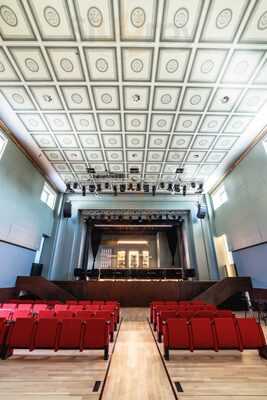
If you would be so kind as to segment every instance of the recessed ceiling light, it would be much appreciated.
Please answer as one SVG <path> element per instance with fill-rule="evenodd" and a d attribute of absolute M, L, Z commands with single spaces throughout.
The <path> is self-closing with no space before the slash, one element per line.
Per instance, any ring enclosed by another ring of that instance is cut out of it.
<path fill-rule="evenodd" d="M 140 95 L 138 94 L 134 94 L 136 95 L 132 95 L 134 96 L 132 97 L 134 102 L 139 102 L 140 100 Z"/>
<path fill-rule="evenodd" d="M 51 102 L 52 100 L 52 96 L 48 95 L 44 95 L 43 97 L 45 102 Z"/>
<path fill-rule="evenodd" d="M 230 97 L 228 96 L 224 96 L 221 100 L 222 103 L 228 103 L 230 99 Z"/>

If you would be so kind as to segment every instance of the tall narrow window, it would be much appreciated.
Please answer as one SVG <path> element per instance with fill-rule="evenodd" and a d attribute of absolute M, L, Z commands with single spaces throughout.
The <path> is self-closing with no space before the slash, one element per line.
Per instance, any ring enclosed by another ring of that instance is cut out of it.
<path fill-rule="evenodd" d="M 226 202 L 227 202 L 228 198 L 226 191 L 224 186 L 220 186 L 212 195 L 212 199 L 214 210 L 218 209 L 221 206 Z"/>
<path fill-rule="evenodd" d="M 0 131 L 0 159 L 1 159 L 3 154 L 8 141 L 6 137 L 3 133 L 4 132 Z"/>
<path fill-rule="evenodd" d="M 41 195 L 41 201 L 48 205 L 52 210 L 54 209 L 56 200 L 56 193 L 45 181 Z"/>

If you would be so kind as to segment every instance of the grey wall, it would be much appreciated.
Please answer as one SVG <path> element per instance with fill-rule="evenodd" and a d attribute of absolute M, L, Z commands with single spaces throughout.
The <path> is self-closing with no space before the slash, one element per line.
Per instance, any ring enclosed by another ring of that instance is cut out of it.
<path fill-rule="evenodd" d="M 0 271 L 0 287 L 13 285 L 16 275 L 29 273 L 34 253 L 39 246 L 42 235 L 51 235 L 54 220 L 53 211 L 46 205 L 40 201 L 40 197 L 44 182 L 44 178 L 22 152 L 10 139 L 0 162 L 0 237 L 1 249 L 0 258 L 1 262 Z M 2 244 L 4 242 L 10 243 L 8 245 Z"/>
<path fill-rule="evenodd" d="M 230 250 L 232 251 L 255 245 L 267 241 L 267 156 L 262 143 L 260 141 L 225 179 L 223 183 L 225 187 L 229 200 L 214 212 L 212 217 L 215 236 L 219 236 L 225 233 L 227 237 Z M 267 272 L 265 251 L 262 251 L 263 247 L 257 246 L 245 252 L 236 253 L 234 257 L 241 274 L 245 273 L 251 275 L 254 280 L 254 284 L 259 284 L 259 274 L 263 274 L 261 281 L 266 281 Z M 261 266 L 258 272 L 259 266 Z"/>
<path fill-rule="evenodd" d="M 72 200 L 72 218 L 68 219 L 61 219 L 56 240 L 55 253 L 51 265 L 49 276 L 50 279 L 73 279 L 73 269 L 79 265 L 79 255 L 80 243 L 82 239 L 82 227 L 80 211 L 90 209 L 165 209 L 174 209 L 188 212 L 189 224 L 187 231 L 190 257 L 190 267 L 198 269 L 199 278 L 204 280 L 217 278 L 217 265 L 212 250 L 212 241 L 205 237 L 206 233 L 201 224 L 209 226 L 207 218 L 202 223 L 195 217 L 198 198 L 194 197 L 170 196 L 158 195 L 154 197 L 150 195 L 134 194 L 129 195 L 125 194 L 115 198 L 111 195 L 104 195 L 100 196 L 90 195 L 83 197 L 80 195 L 66 195 L 65 200 Z"/>

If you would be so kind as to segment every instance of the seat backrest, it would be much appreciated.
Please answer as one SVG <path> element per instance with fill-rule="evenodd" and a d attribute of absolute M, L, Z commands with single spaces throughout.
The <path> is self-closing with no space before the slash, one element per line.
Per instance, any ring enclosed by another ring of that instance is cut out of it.
<path fill-rule="evenodd" d="M 111 311 L 107 311 L 99 310 L 95 312 L 95 317 L 98 318 L 102 318 L 106 320 L 107 321 L 113 322 L 114 318 L 114 316 L 113 316 Z"/>
<path fill-rule="evenodd" d="M 0 309 L 0 318 L 3 319 L 7 320 L 10 319 L 12 312 L 13 311 L 2 309 Z"/>
<path fill-rule="evenodd" d="M 79 304 L 85 305 L 90 304 L 92 304 L 92 301 L 90 300 L 79 300 L 78 303 Z"/>
<path fill-rule="evenodd" d="M 69 306 L 66 304 L 55 304 L 54 309 L 55 312 L 61 311 L 65 311 L 68 310 Z"/>
<path fill-rule="evenodd" d="M 67 318 L 72 318 L 74 316 L 74 312 L 69 310 L 63 310 L 65 311 L 60 311 L 56 312 L 56 318 L 60 319 Z"/>
<path fill-rule="evenodd" d="M 102 300 L 92 300 L 92 304 L 100 305 L 104 305 L 106 303 Z"/>
<path fill-rule="evenodd" d="M 81 311 L 85 308 L 84 307 L 83 305 L 70 305 L 69 307 L 69 311 L 75 312 L 80 311 Z"/>
<path fill-rule="evenodd" d="M 86 320 L 95 316 L 95 312 L 94 312 L 83 310 L 84 311 L 80 311 L 76 312 L 76 318 L 83 320 Z"/>
<path fill-rule="evenodd" d="M 213 311 L 205 310 L 201 310 L 199 311 L 195 311 L 192 317 L 193 318 L 210 318 L 210 319 L 214 318 L 215 315 Z"/>
<path fill-rule="evenodd" d="M 169 318 L 171 319 L 167 319 L 166 323 L 168 335 L 169 346 L 170 348 L 179 349 L 190 349 L 191 347 L 190 335 L 187 320 L 185 319 Z"/>
<path fill-rule="evenodd" d="M 0 346 L 2 346 L 4 341 L 5 334 L 7 327 L 6 320 L 8 320 L 4 317 L 1 317 L 1 313 L 0 316 Z"/>
<path fill-rule="evenodd" d="M 87 348 L 103 348 L 108 342 L 109 331 L 108 326 L 105 320 L 106 319 L 96 318 L 91 318 L 85 321 L 85 328 L 82 343 L 82 348 L 86 349 Z"/>
<path fill-rule="evenodd" d="M 22 310 L 31 311 L 33 306 L 32 304 L 28 303 L 20 303 L 22 304 L 18 304 L 17 308 L 18 310 Z"/>
<path fill-rule="evenodd" d="M 38 314 L 38 315 L 39 320 L 41 318 L 51 318 L 55 317 L 55 313 L 54 310 L 40 310 Z"/>
<path fill-rule="evenodd" d="M 190 326 L 192 338 L 192 343 L 193 349 L 211 349 L 215 350 L 216 348 L 216 344 L 210 318 L 203 317 L 201 318 L 192 318 L 191 321 Z"/>
<path fill-rule="evenodd" d="M 34 312 L 38 312 L 42 310 L 46 310 L 47 308 L 47 304 L 37 304 L 39 303 L 33 305 L 33 310 Z"/>
<path fill-rule="evenodd" d="M 175 318 L 177 314 L 178 313 L 174 310 L 172 311 L 163 311 L 159 312 L 158 317 L 159 317 L 159 321 L 165 321 L 169 318 Z"/>
<path fill-rule="evenodd" d="M 66 300 L 66 304 L 71 305 L 77 305 L 78 303 L 78 301 L 76 300 Z"/>
<path fill-rule="evenodd" d="M 64 318 L 66 319 L 62 319 L 61 323 L 59 336 L 57 344 L 57 348 L 62 349 L 80 349 L 81 340 L 82 328 L 82 322 L 80 319 L 68 318 Z"/>
<path fill-rule="evenodd" d="M 32 347 L 36 322 L 33 318 L 17 318 L 14 323 L 10 330 L 10 333 L 7 340 L 10 347 L 13 348 L 23 348 L 32 349 Z"/>
<path fill-rule="evenodd" d="M 100 305 L 96 304 L 89 304 L 85 306 L 85 310 L 95 311 L 100 309 Z"/>
<path fill-rule="evenodd" d="M 18 318 L 27 318 L 32 317 L 32 315 L 31 311 L 27 310 L 14 310 L 12 314 L 12 320 L 16 320 Z"/>
<path fill-rule="evenodd" d="M 234 318 L 230 317 L 225 317 L 217 318 L 217 316 L 214 320 L 215 335 L 218 349 L 237 349 L 242 350 L 239 336 L 236 325 L 236 321 Z"/>
<path fill-rule="evenodd" d="M 231 312 L 233 311 L 228 310 L 224 310 L 220 309 L 222 310 L 217 310 L 213 313 L 215 313 L 215 317 L 221 318 L 226 317 L 235 317 L 235 315 Z"/>
<path fill-rule="evenodd" d="M 59 321 L 55 318 L 40 318 L 38 321 L 35 335 L 34 340 L 34 348 L 49 349 L 55 349 L 57 341 L 57 337 L 59 328 Z"/>
<path fill-rule="evenodd" d="M 195 314 L 194 313 L 193 311 L 179 311 L 181 310 L 177 311 L 177 318 L 188 319 L 193 318 L 191 317 Z"/>
<path fill-rule="evenodd" d="M 240 334 L 241 341 L 243 348 L 248 349 L 258 349 L 266 345 L 266 341 L 263 332 L 262 328 L 258 322 L 254 319 L 256 318 L 237 318 L 236 320 L 238 329 Z"/>
<path fill-rule="evenodd" d="M 3 303 L 2 305 L 2 309 L 5 309 L 10 310 L 15 309 L 17 308 L 17 304 L 13 303 Z"/>

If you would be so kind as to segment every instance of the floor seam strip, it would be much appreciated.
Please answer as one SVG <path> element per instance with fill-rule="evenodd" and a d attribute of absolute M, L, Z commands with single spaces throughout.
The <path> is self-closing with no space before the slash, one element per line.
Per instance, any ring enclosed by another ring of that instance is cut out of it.
<path fill-rule="evenodd" d="M 151 325 L 148 318 L 147 317 L 147 322 L 149 326 L 151 333 L 157 348 L 162 363 L 166 374 L 169 382 L 171 386 L 171 388 L 175 398 L 175 400 L 179 400 L 179 399 L 176 392 L 172 381 L 165 363 L 163 357 L 156 339 L 154 333 L 153 333 Z"/>

